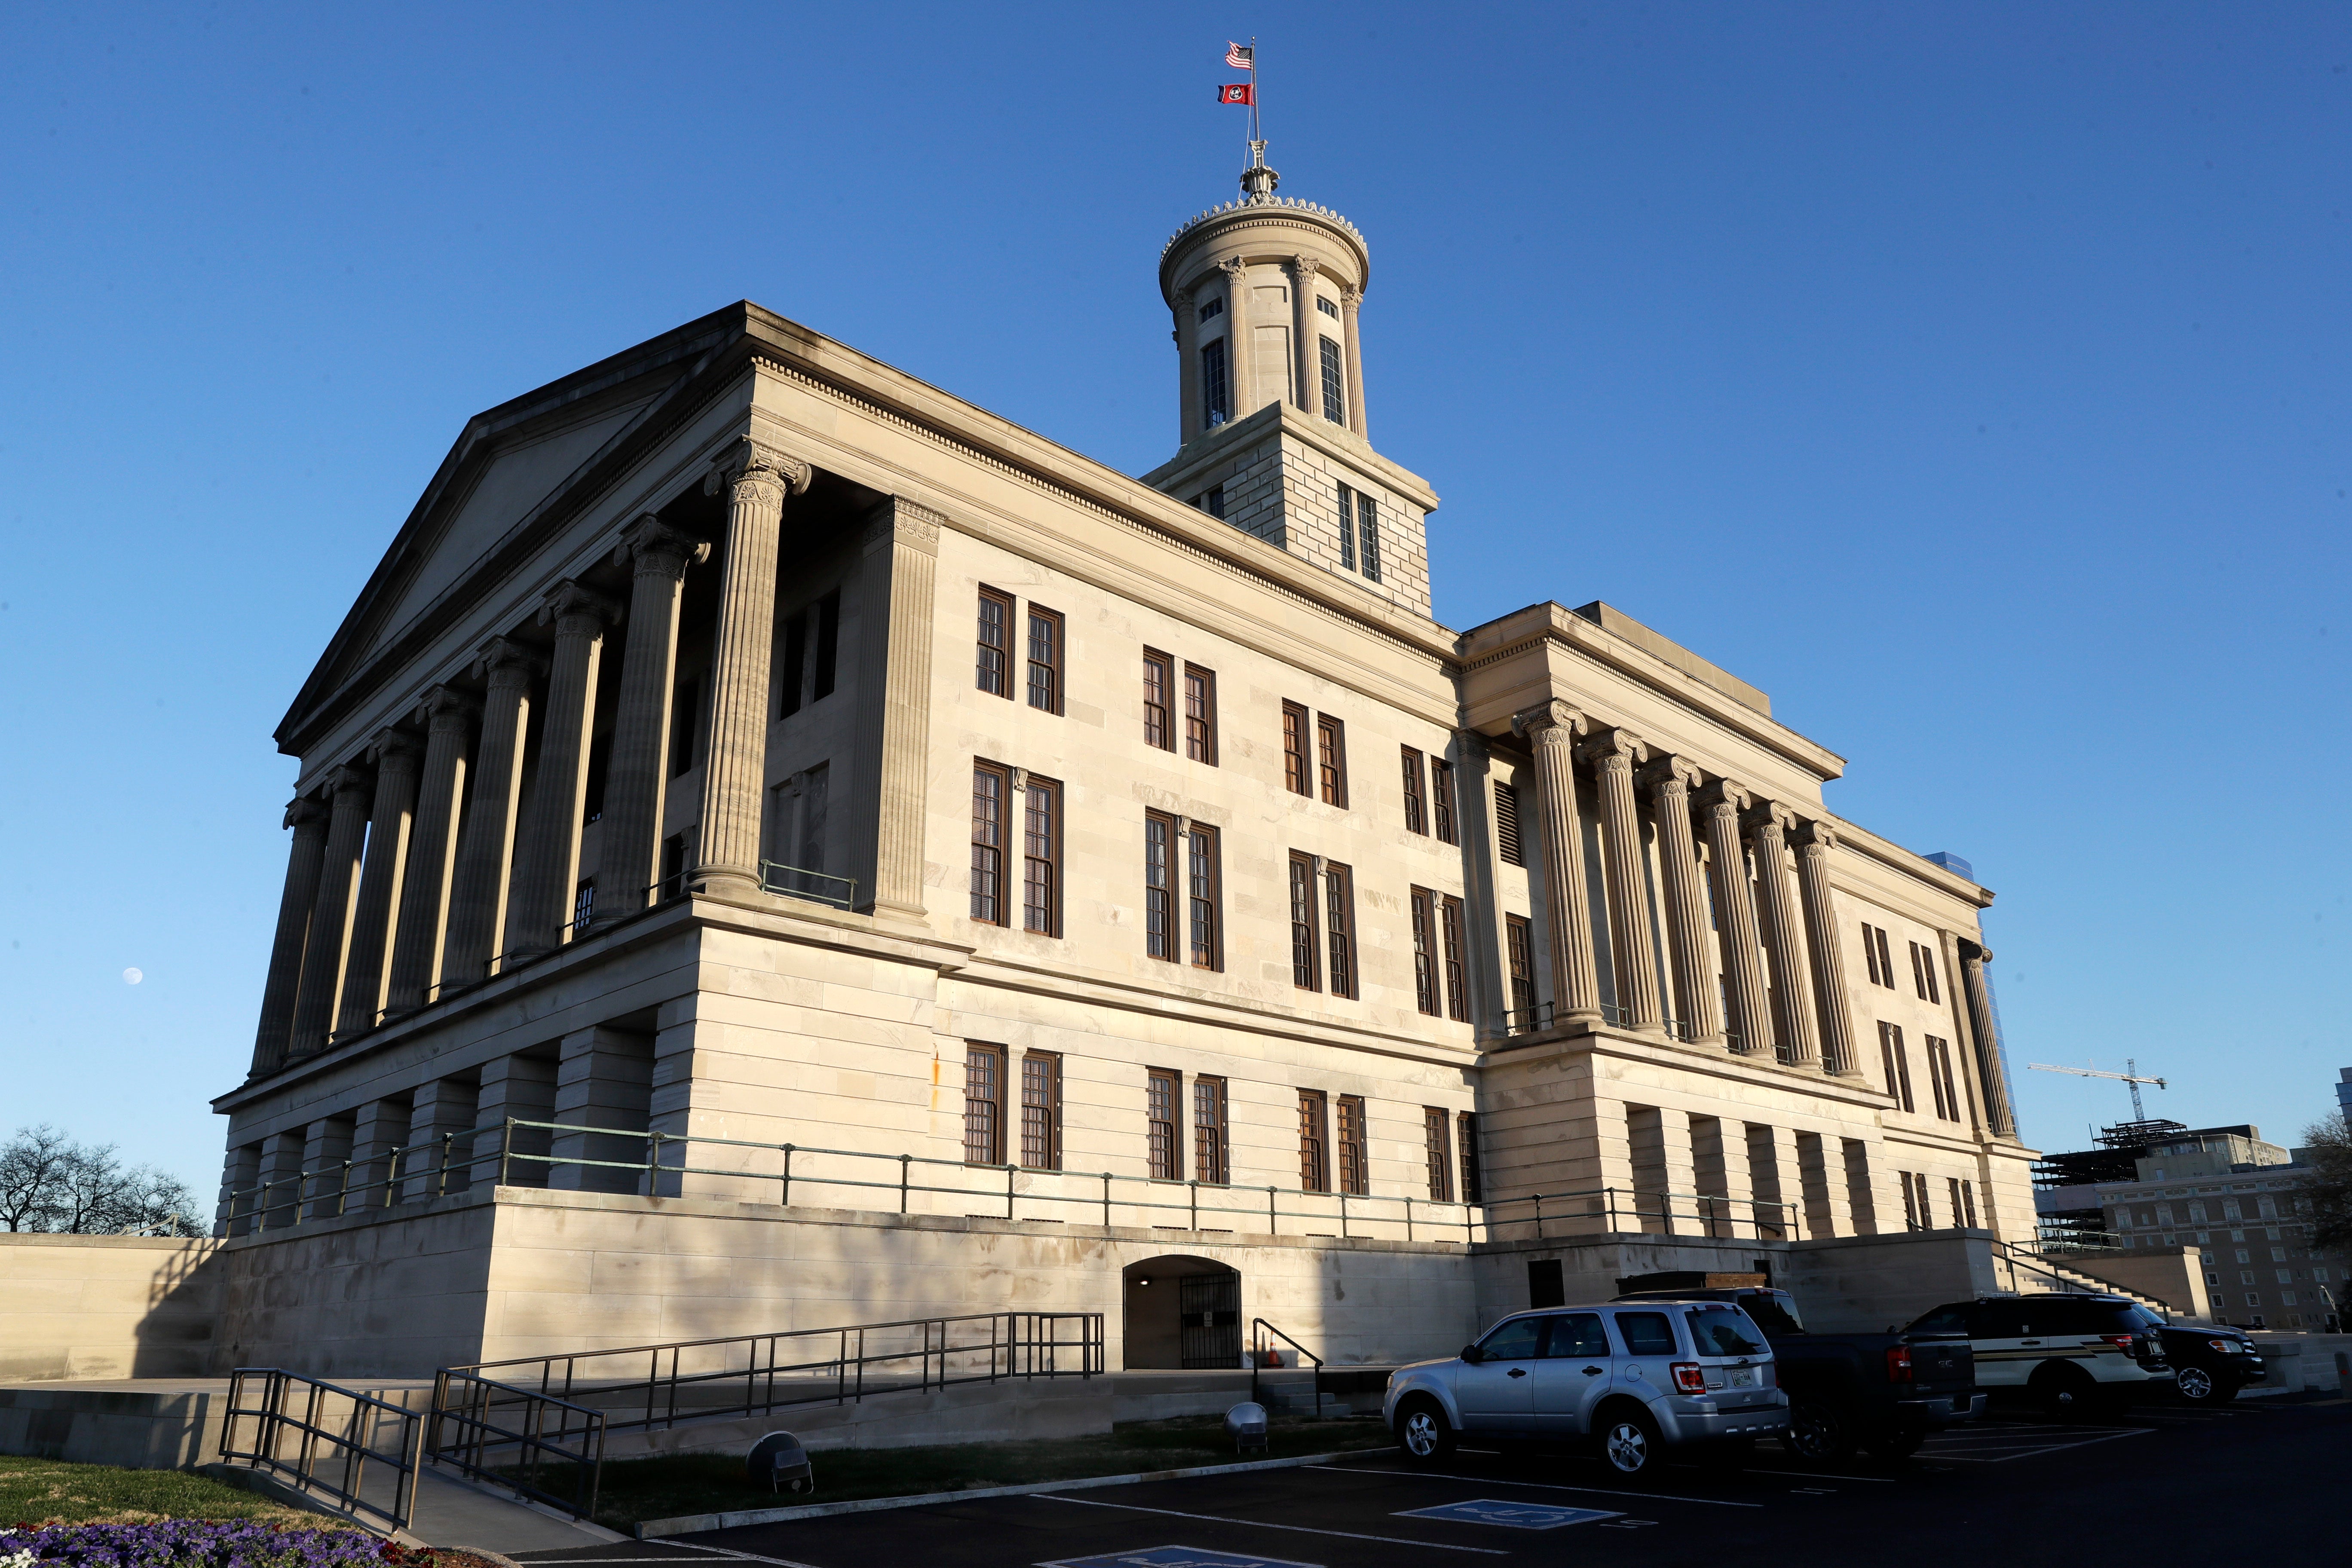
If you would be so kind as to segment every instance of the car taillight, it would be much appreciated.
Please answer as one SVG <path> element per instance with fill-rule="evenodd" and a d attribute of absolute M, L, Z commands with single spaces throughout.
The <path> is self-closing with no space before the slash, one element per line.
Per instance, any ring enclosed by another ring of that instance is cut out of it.
<path fill-rule="evenodd" d="M 2105 1342 L 2114 1345 L 2126 1353 L 2130 1353 L 2133 1350 L 2137 1337 L 2128 1333 L 2110 1334 L 2100 1336 Z"/>
<path fill-rule="evenodd" d="M 1911 1349 L 1906 1344 L 1888 1348 L 1885 1354 L 1888 1381 L 1894 1383 L 1910 1383 L 1914 1381 L 1914 1371 Z"/>
<path fill-rule="evenodd" d="M 1696 1363 L 1675 1363 L 1671 1368 L 1675 1386 L 1679 1393 L 1702 1394 L 1706 1391 L 1704 1369 Z"/>

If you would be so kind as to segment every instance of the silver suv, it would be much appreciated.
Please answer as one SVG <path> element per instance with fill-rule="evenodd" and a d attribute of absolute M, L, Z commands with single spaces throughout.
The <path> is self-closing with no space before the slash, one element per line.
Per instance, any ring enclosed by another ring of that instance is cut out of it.
<path fill-rule="evenodd" d="M 1642 1474 L 1669 1447 L 1705 1444 L 1743 1447 L 1788 1426 L 1788 1400 L 1777 1385 L 1773 1355 L 1765 1335 L 1738 1306 L 1716 1301 L 1647 1301 L 1638 1304 L 1546 1309 L 1507 1317 L 1457 1357 L 1402 1367 L 1390 1377 L 1382 1412 L 1408 1459 L 1423 1465 L 1443 1462 L 1461 1441 L 1598 1442 L 1601 1453 L 1622 1475 Z"/>

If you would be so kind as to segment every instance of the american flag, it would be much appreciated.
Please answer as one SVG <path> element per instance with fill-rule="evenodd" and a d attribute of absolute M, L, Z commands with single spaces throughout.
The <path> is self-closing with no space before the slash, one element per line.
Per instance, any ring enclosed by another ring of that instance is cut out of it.
<path fill-rule="evenodd" d="M 1243 69 L 1254 69 L 1254 47 L 1229 42 L 1225 63 L 1231 67 Z"/>

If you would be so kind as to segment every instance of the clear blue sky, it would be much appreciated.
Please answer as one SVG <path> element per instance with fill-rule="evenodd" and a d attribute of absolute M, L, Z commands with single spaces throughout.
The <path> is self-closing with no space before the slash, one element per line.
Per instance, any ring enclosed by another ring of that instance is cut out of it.
<path fill-rule="evenodd" d="M 1779 717 L 1853 761 L 1832 805 L 1911 847 L 1960 852 L 2001 896 L 1988 919 L 2029 1141 L 2061 1148 L 2128 1110 L 2122 1088 L 2022 1071 L 2024 1060 L 2140 1064 L 2172 1079 L 2151 1110 L 2288 1135 L 2328 1109 L 2347 1037 L 2347 547 L 2352 487 L 2352 10 L 2336 5 L 1262 6 L 1236 9 L 843 6 L 13 7 L 0 32 L 0 1126 L 46 1119 L 179 1172 L 210 1196 L 220 1135 L 204 1103 L 243 1075 L 286 853 L 278 818 L 294 771 L 268 736 L 353 595 L 468 415 L 735 299 L 749 297 L 1130 473 L 1172 449 L 1175 367 L 1153 271 L 1165 236 L 1234 188 L 1244 114 L 1211 102 L 1227 37 L 1260 37 L 1273 157 L 1287 193 L 1336 205 L 1371 239 L 1365 377 L 1374 438 L 1444 496 L 1432 530 L 1440 617 L 1466 626 L 1538 597 L 1606 599 L 1771 692 Z"/>

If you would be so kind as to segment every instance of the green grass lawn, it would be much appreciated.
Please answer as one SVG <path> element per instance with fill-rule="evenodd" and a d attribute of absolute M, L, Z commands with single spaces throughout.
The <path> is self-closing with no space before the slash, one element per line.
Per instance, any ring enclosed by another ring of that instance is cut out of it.
<path fill-rule="evenodd" d="M 1383 1447 L 1393 1440 L 1377 1417 L 1325 1419 L 1277 1416 L 1271 1425 L 1265 1454 L 1237 1455 L 1217 1415 L 1120 1425 L 1106 1436 L 901 1448 L 828 1450 L 812 1453 L 815 1490 L 776 1493 L 748 1480 L 740 1455 L 687 1455 L 608 1461 L 603 1468 L 596 1519 L 608 1527 L 623 1530 L 646 1520 L 1049 1481 Z"/>
<path fill-rule="evenodd" d="M 169 1519 L 216 1520 L 255 1518 L 320 1526 L 333 1522 L 191 1472 L 129 1468 L 16 1457 L 0 1457 L 0 1522 L 133 1523 Z"/>

